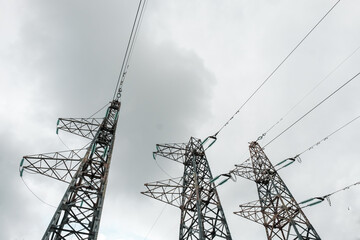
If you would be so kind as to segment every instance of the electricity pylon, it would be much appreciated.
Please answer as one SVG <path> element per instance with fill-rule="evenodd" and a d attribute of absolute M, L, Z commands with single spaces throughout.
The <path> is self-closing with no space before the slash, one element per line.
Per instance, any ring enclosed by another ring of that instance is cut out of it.
<path fill-rule="evenodd" d="M 62 130 L 87 138 L 91 140 L 90 145 L 79 150 L 75 150 L 28 156 L 23 157 L 20 166 L 20 176 L 25 171 L 34 172 L 57 179 L 64 182 L 69 182 L 69 185 L 42 239 L 43 240 L 54 240 L 79 239 L 96 240 L 98 233 L 110 166 L 115 139 L 116 130 L 121 103 L 122 88 L 129 68 L 129 62 L 146 4 L 146 0 L 140 0 L 138 6 L 116 86 L 113 98 L 103 119 L 91 118 L 85 118 L 77 119 L 73 118 L 67 119 L 59 118 L 57 130 Z M 84 157 L 80 152 L 85 152 Z"/>
<path fill-rule="evenodd" d="M 202 143 L 199 139 L 191 137 L 189 143 L 173 144 L 158 144 L 156 153 L 154 151 L 154 157 L 158 155 L 183 164 L 184 166 L 184 172 L 183 177 L 150 183 L 145 184 L 147 191 L 141 193 L 145 195 L 180 208 L 181 214 L 179 240 L 196 240 L 223 239 L 232 240 L 230 233 L 215 185 L 211 182 L 212 176 Z"/>
<path fill-rule="evenodd" d="M 70 183 L 46 231 L 42 240 L 83 239 L 96 240 L 98 232 L 107 183 L 108 176 L 114 143 L 119 110 L 121 103 L 117 100 L 113 100 L 107 110 L 105 117 L 101 120 L 96 118 L 83 118 L 79 119 L 71 118 L 67 119 L 61 118 L 58 121 L 57 133 L 60 129 L 92 140 L 90 145 L 84 149 L 34 155 L 24 156 L 20 165 L 20 173 L 22 177 L 23 171 L 37 173 L 65 182 Z M 83 157 L 81 152 L 86 152 Z"/>
<path fill-rule="evenodd" d="M 236 169 L 232 172 L 238 176 L 246 178 L 255 182 L 257 186 L 259 200 L 240 205 L 241 210 L 234 213 L 240 216 L 248 219 L 265 226 L 266 234 L 268 240 L 275 239 L 288 240 L 293 239 L 304 240 L 321 239 L 311 224 L 285 184 L 270 161 L 265 154 L 263 150 L 257 142 L 253 142 L 249 145 L 251 164 L 249 160 L 240 165 L 236 165 Z"/>

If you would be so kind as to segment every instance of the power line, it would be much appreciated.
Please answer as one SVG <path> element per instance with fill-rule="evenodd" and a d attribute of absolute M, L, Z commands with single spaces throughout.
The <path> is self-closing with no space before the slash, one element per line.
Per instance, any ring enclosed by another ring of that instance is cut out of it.
<path fill-rule="evenodd" d="M 313 145 L 294 157 L 288 158 L 274 165 L 274 167 L 280 167 L 275 170 L 278 171 L 292 164 L 297 160 L 297 161 L 301 162 L 301 160 L 300 156 L 307 151 L 313 150 L 312 149 L 316 146 L 317 146 L 328 139 L 330 137 L 355 121 L 360 118 L 360 115 L 350 121 L 340 127 Z M 221 177 L 224 177 L 222 181 L 218 184 L 216 186 L 222 185 L 223 184 L 229 180 L 230 178 L 234 181 L 236 181 L 236 177 L 235 172 L 236 172 L 238 167 L 244 166 L 248 165 L 245 163 L 249 163 L 250 159 L 251 158 L 247 158 L 243 163 L 239 165 L 235 165 L 235 169 L 230 170 L 228 173 L 224 173 L 219 175 L 211 180 L 211 182 L 215 182 L 217 180 Z"/>
<path fill-rule="evenodd" d="M 110 103 L 111 102 L 107 103 L 101 108 L 94 113 L 90 116 L 86 119 L 88 119 L 93 117 L 94 116 L 109 105 Z"/>
<path fill-rule="evenodd" d="M 146 240 L 152 231 L 155 226 L 162 215 L 167 205 L 164 205 L 163 209 L 162 210 L 158 216 L 155 220 L 153 224 L 145 237 L 144 240 Z"/>
<path fill-rule="evenodd" d="M 316 205 L 322 202 L 326 199 L 331 207 L 330 195 L 331 196 L 345 190 L 347 190 L 357 185 L 360 185 L 360 181 L 359 181 L 355 183 L 354 183 L 343 188 L 335 191 L 331 193 L 324 195 L 320 197 L 314 197 L 301 202 L 298 204 L 306 204 L 303 208 L 304 208 Z"/>
<path fill-rule="evenodd" d="M 118 99 L 121 97 L 122 87 L 124 81 L 127 73 L 127 70 L 129 66 L 129 62 L 132 52 L 136 38 L 137 34 L 139 30 L 140 23 L 143 15 L 146 3 L 146 0 L 140 0 L 139 3 L 136 14 L 133 24 L 130 36 L 128 42 L 121 68 L 117 82 L 113 98 L 113 100 Z"/>
<path fill-rule="evenodd" d="M 144 2 L 142 6 L 139 19 L 137 23 L 136 30 L 136 32 L 134 36 L 134 41 L 133 39 L 132 44 L 131 46 L 129 56 L 126 65 L 125 64 L 126 68 L 125 74 L 126 73 L 129 67 L 129 64 L 128 64 L 131 58 L 133 51 L 132 51 L 136 42 L 138 35 L 139 34 L 137 34 L 141 26 L 143 18 L 143 15 L 145 11 L 147 4 L 147 0 L 144 0 Z"/>
<path fill-rule="evenodd" d="M 286 117 L 298 106 L 312 93 L 323 83 L 337 70 L 350 58 L 360 49 L 360 46 L 358 46 L 354 51 L 343 60 L 329 73 L 319 82 L 308 92 L 292 107 L 275 123 L 265 132 L 260 136 L 257 139 L 257 141 L 261 140 L 277 125 Z"/>
<path fill-rule="evenodd" d="M 275 137 L 269 142 L 264 146 L 264 148 L 270 144 L 279 137 L 292 127 L 297 123 L 300 121 L 314 110 L 323 103 L 327 100 L 344 87 L 358 76 L 360 75 L 360 72 L 359 72 L 346 82 L 329 95 L 316 105 L 307 112 L 293 123 L 279 134 Z"/>
<path fill-rule="evenodd" d="M 295 162 L 296 159 L 299 162 L 301 162 L 301 160 L 300 156 L 306 152 L 311 150 L 315 147 L 319 145 L 330 137 L 344 128 L 356 120 L 360 118 L 360 115 L 356 117 L 331 133 L 322 139 L 311 146 L 295 156 L 295 157 L 288 158 L 282 161 L 275 165 L 275 166 L 279 166 L 284 165 L 276 170 L 278 171 L 290 165 Z"/>
<path fill-rule="evenodd" d="M 83 146 L 82 148 L 73 150 L 67 146 L 67 145 L 60 136 L 58 133 L 57 135 L 62 144 L 70 151 L 74 151 L 75 154 L 77 154 L 81 151 L 83 150 L 91 144 L 91 141 L 90 141 Z M 80 156 L 77 157 L 81 158 Z"/>
<path fill-rule="evenodd" d="M 161 171 L 168 176 L 168 177 L 173 178 L 172 176 L 161 167 L 156 158 L 154 159 L 156 163 L 156 164 Z"/>
<path fill-rule="evenodd" d="M 315 29 L 325 18 L 337 5 L 340 1 L 341 0 L 338 0 L 326 13 L 315 25 L 305 36 L 280 63 L 270 74 L 260 85 L 250 96 L 240 107 L 230 118 L 213 136 L 215 136 L 215 137 L 221 132 L 223 128 L 227 126 L 229 123 L 240 111 L 250 100 L 262 87 L 275 73 L 283 64 L 293 53 L 305 40 Z"/>
<path fill-rule="evenodd" d="M 54 208 L 58 208 L 56 207 L 55 206 L 48 203 L 43 200 L 32 191 L 29 186 L 28 186 L 22 176 L 21 178 L 24 184 L 31 193 L 40 201 L 46 205 L 51 207 Z"/>
<path fill-rule="evenodd" d="M 317 146 L 328 139 L 330 137 L 347 126 L 356 120 L 360 118 L 360 115 L 356 117 L 339 128 L 327 136 L 316 143 L 299 154 L 296 156 L 299 156 L 306 152 L 311 150 L 316 146 Z"/>
<path fill-rule="evenodd" d="M 120 72 L 118 77 L 117 84 L 115 88 L 115 90 L 114 94 L 113 99 L 115 99 L 116 93 L 118 91 L 118 87 L 120 83 L 120 82 L 124 75 L 123 73 L 124 69 L 128 56 L 132 40 L 133 40 L 133 36 L 136 24 L 138 18 L 139 12 L 141 6 L 141 2 L 143 1 L 140 0 L 139 3 L 135 17 L 132 28 L 129 38 L 127 46 L 123 60 Z"/>

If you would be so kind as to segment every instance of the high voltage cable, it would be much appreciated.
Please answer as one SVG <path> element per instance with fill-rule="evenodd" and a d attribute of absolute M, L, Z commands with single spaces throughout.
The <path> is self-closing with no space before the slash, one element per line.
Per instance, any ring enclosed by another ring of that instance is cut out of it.
<path fill-rule="evenodd" d="M 132 43 L 134 40 L 134 33 L 136 33 L 136 28 L 139 15 L 141 7 L 142 0 L 140 0 L 139 3 L 135 17 L 131 31 L 126 49 L 123 60 L 120 72 L 118 78 L 114 93 L 113 100 L 115 99 L 116 94 L 118 91 L 118 87 L 121 81 L 124 80 L 125 75 L 124 71 L 127 61 L 131 49 Z"/>
<path fill-rule="evenodd" d="M 133 24 L 130 36 L 128 42 L 121 68 L 117 82 L 114 93 L 113 100 L 121 98 L 122 86 L 126 76 L 127 70 L 129 66 L 128 64 L 130 59 L 131 54 L 133 49 L 137 34 L 139 30 L 140 23 L 143 15 L 146 3 L 146 0 L 140 0 L 139 3 L 136 14 Z"/>
<path fill-rule="evenodd" d="M 93 117 L 94 116 L 106 107 L 110 104 L 110 103 L 111 102 L 107 103 L 101 108 L 94 113 L 90 116 L 86 119 L 88 119 Z"/>
<path fill-rule="evenodd" d="M 155 220 L 153 224 L 143 240 L 146 240 L 152 231 L 155 226 L 162 215 L 164 211 L 167 206 L 167 204 L 165 204 L 162 210 L 158 216 Z"/>
<path fill-rule="evenodd" d="M 297 159 L 300 163 L 302 161 L 301 160 L 300 156 L 307 151 L 313 150 L 312 149 L 316 146 L 317 146 L 328 139 L 330 137 L 355 121 L 360 118 L 360 115 L 350 121 L 340 127 L 313 145 L 294 157 L 290 158 L 288 158 L 274 165 L 274 167 L 280 166 L 282 166 L 275 170 L 278 171 L 290 165 L 296 161 Z M 222 176 L 226 178 L 220 182 L 220 183 L 215 186 L 217 186 L 221 185 L 226 182 L 231 178 L 234 181 L 236 181 L 236 175 L 233 173 L 236 171 L 236 167 L 235 169 L 231 170 L 227 173 L 221 174 L 211 180 L 213 182 L 220 178 Z M 250 161 L 250 157 L 243 162 L 243 164 L 248 161 Z M 239 165 L 235 165 L 237 168 L 237 166 L 241 166 L 241 164 Z"/>
<path fill-rule="evenodd" d="M 132 43 L 131 50 L 128 58 L 127 63 L 125 66 L 126 66 L 126 72 L 128 68 L 129 67 L 128 62 L 131 60 L 132 54 L 133 53 L 132 49 L 133 49 L 135 44 L 138 37 L 137 31 L 138 33 L 139 29 L 141 26 L 143 19 L 143 15 L 147 5 L 147 0 L 144 0 L 144 2 L 141 9 L 139 20 L 137 23 L 136 30 L 136 34 L 134 35 L 134 39 Z"/>
<path fill-rule="evenodd" d="M 49 206 L 53 208 L 57 208 L 57 207 L 51 204 L 50 204 L 43 200 L 32 191 L 29 186 L 28 186 L 22 176 L 21 178 L 22 180 L 27 189 L 40 201 L 44 204 Z"/>
<path fill-rule="evenodd" d="M 326 13 L 316 24 L 305 36 L 292 50 L 280 63 L 270 74 L 260 85 L 250 96 L 240 107 L 229 119 L 213 136 L 215 137 L 221 132 L 223 128 L 227 126 L 229 123 L 240 111 L 250 100 L 262 87 L 275 73 L 283 64 L 293 53 L 305 40 L 315 29 L 325 18 L 336 6 L 340 1 L 341 0 L 338 0 Z"/>
<path fill-rule="evenodd" d="M 293 123 L 279 134 L 275 137 L 262 148 L 264 148 L 270 144 L 279 137 L 292 127 L 297 123 L 300 121 L 314 110 L 323 103 L 327 100 L 344 87 L 358 76 L 360 75 L 360 72 L 359 72 L 346 82 L 329 95 L 316 105 L 307 112 Z"/>
<path fill-rule="evenodd" d="M 168 176 L 168 177 L 173 178 L 171 175 L 162 168 L 156 159 L 155 160 L 156 164 L 160 170 Z"/>
<path fill-rule="evenodd" d="M 326 199 L 331 207 L 330 195 L 331 196 L 345 190 L 347 190 L 354 186 L 359 185 L 360 185 L 360 181 L 355 183 L 354 183 L 343 188 L 333 192 L 320 197 L 314 197 L 306 200 L 299 203 L 300 205 L 304 204 L 308 204 L 301 208 L 305 208 L 308 207 L 313 206 L 322 202 Z"/>
<path fill-rule="evenodd" d="M 338 69 L 350 58 L 360 49 L 360 46 L 358 46 L 354 51 L 343 60 L 329 73 L 315 86 L 308 92 L 292 107 L 275 123 L 265 132 L 260 136 L 257 139 L 257 141 L 261 140 L 277 125 L 286 117 L 299 105 L 313 92 L 324 82 Z"/>
<path fill-rule="evenodd" d="M 282 161 L 274 166 L 278 166 L 285 163 L 285 165 L 276 170 L 279 170 L 288 166 L 293 163 L 296 159 L 300 162 L 302 160 L 298 157 L 302 154 L 312 149 L 316 146 L 330 137 L 350 124 L 356 120 L 360 118 L 360 115 L 359 115 L 327 136 L 299 154 L 292 158 L 288 158 Z M 360 75 L 360 72 L 359 72 L 329 95 L 316 105 L 307 112 L 279 134 L 264 146 L 263 149 L 283 134 L 310 113 L 327 100 L 341 89 L 344 87 L 358 76 Z M 235 170 L 232 170 L 228 172 L 230 173 L 222 174 L 212 180 L 213 182 L 221 176 L 224 176 L 228 178 L 226 179 L 219 184 L 220 185 L 224 183 L 229 179 L 230 179 L 231 175 Z M 245 162 L 250 160 L 250 158 L 248 158 Z"/>
<path fill-rule="evenodd" d="M 360 115 L 358 116 L 345 124 L 345 125 L 342 126 L 327 136 L 316 143 L 299 154 L 296 156 L 299 156 L 306 152 L 311 150 L 316 146 L 317 146 L 328 139 L 330 137 L 347 126 L 356 120 L 360 118 Z"/>
<path fill-rule="evenodd" d="M 301 162 L 301 160 L 300 156 L 306 152 L 311 150 L 315 147 L 319 145 L 323 142 L 325 141 L 333 135 L 341 130 L 353 122 L 360 118 L 360 115 L 350 121 L 340 127 L 325 137 L 300 153 L 298 154 L 294 157 L 285 159 L 274 166 L 278 166 L 283 165 L 283 166 L 276 170 L 278 171 L 286 167 L 295 162 L 296 159 L 299 162 Z"/>

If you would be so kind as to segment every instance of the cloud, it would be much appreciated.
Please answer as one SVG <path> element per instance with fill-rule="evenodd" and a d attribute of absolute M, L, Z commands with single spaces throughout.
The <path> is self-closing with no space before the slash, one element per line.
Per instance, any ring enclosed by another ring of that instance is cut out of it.
<path fill-rule="evenodd" d="M 190 136 L 203 138 L 217 131 L 332 4 L 326 1 L 293 3 L 236 1 L 196 3 L 192 1 L 149 1 L 134 51 L 125 84 L 117 135 L 101 226 L 101 239 L 142 239 L 151 230 L 148 239 L 178 238 L 179 209 L 167 207 L 161 215 L 164 204 L 138 194 L 145 189 L 142 183 L 168 178 L 155 163 L 151 155 L 156 143 L 187 142 Z M 0 3 L 4 13 L 0 17 L 1 36 L 0 41 L 0 111 L 1 189 L 4 197 L 0 201 L 2 230 L 0 239 L 40 239 L 55 210 L 44 205 L 25 189 L 18 175 L 18 165 L 22 155 L 61 150 L 65 148 L 55 135 L 55 125 L 57 117 L 87 117 L 111 100 L 137 4 L 133 1 L 108 1 L 100 4 L 93 1 L 61 1 L 55 3 L 41 0 L 29 2 L 19 0 Z M 256 138 L 280 119 L 301 97 L 330 72 L 358 46 L 360 35 L 354 30 L 359 28 L 357 18 L 358 3 L 341 2 L 327 18 L 263 88 L 254 97 L 227 127 L 222 131 L 216 144 L 206 153 L 214 176 L 227 171 L 249 156 L 247 143 Z M 357 146 L 358 122 L 354 123 L 314 149 L 304 154 L 302 163 L 282 170 L 281 176 L 298 201 L 320 194 L 330 192 L 356 181 L 359 175 Z M 266 153 L 273 163 L 299 153 L 358 114 L 359 84 L 356 80 L 283 135 L 266 149 Z M 239 204 L 257 199 L 255 184 L 239 178 L 236 183 L 227 183 L 218 190 L 233 238 L 246 237 L 260 240 L 265 234 L 263 227 L 233 215 Z M 326 239 L 355 238 L 357 223 L 348 220 L 341 210 L 349 205 L 344 201 L 334 205 L 307 209 L 306 214 L 321 236 Z M 270 132 L 261 144 L 266 143 L 344 82 L 356 73 L 360 55 L 356 53 L 350 58 L 317 90 Z M 56 185 L 52 180 L 25 174 L 25 180 L 42 199 L 57 205 L 67 185 Z M 173 176 L 182 175 L 182 165 L 158 158 L 158 164 Z M 59 133 L 69 146 L 77 147 L 82 143 L 75 137 Z M 358 209 L 358 195 L 354 194 L 352 209 Z M 159 221 L 151 228 L 159 214 Z M 344 232 L 336 232 L 340 225 Z"/>
<path fill-rule="evenodd" d="M 12 109 L 18 103 L 25 100 L 25 104 L 18 105 L 17 116 L 8 116 L 2 120 L 11 125 L 1 136 L 9 136 L 10 141 L 6 142 L 7 151 L 3 151 L 7 159 L 6 163 L 12 166 L 13 171 L 8 171 L 2 177 L 4 182 L 9 182 L 14 189 L 23 189 L 22 193 L 12 190 L 8 194 L 4 184 L 2 188 L 8 197 L 2 204 L 4 211 L 7 204 L 9 211 L 2 220 L 3 226 L 12 223 L 1 234 L 2 239 L 22 239 L 22 235 L 29 239 L 37 239 L 42 236 L 54 211 L 51 207 L 45 211 L 40 202 L 25 189 L 20 180 L 16 168 L 21 155 L 64 150 L 55 135 L 54 125 L 57 117 L 87 117 L 97 110 L 103 104 L 111 100 L 128 34 L 129 21 L 115 26 L 120 32 L 114 32 L 114 27 L 104 27 L 115 16 L 107 16 L 107 20 L 103 21 L 101 11 L 108 11 L 107 6 L 99 10 L 97 5 L 90 4 L 85 10 L 81 4 L 71 3 L 71 9 L 65 4 L 50 4 L 38 1 L 25 16 L 19 31 L 21 38 L 15 43 L 19 46 L 13 54 L 20 57 L 14 64 L 26 66 L 27 81 L 17 79 L 22 86 L 29 86 L 26 91 L 22 88 L 18 99 L 11 96 L 12 101 L 8 101 L 8 108 Z M 104 211 L 100 239 L 140 239 L 139 234 L 146 234 L 148 222 L 141 219 L 148 219 L 145 206 L 152 200 L 140 196 L 144 182 L 156 180 L 161 172 L 152 159 L 151 153 L 157 142 L 180 141 L 187 142 L 194 128 L 210 117 L 209 101 L 215 81 L 214 76 L 204 65 L 202 60 L 192 51 L 183 49 L 170 42 L 160 44 L 153 41 L 149 32 L 145 32 L 138 41 L 133 55 L 129 73 L 125 83 L 116 144 L 110 174 L 108 192 Z M 25 173 L 24 177 L 33 191 L 44 200 L 56 206 L 63 193 L 65 184 L 55 187 L 51 179 L 34 177 Z M 137 221 L 141 228 L 138 235 L 135 229 L 130 233 L 124 226 L 121 231 L 108 226 L 110 220 L 123 226 Z M 164 161 L 160 163 L 165 168 L 173 165 Z M 12 92 L 18 90 L 9 84 L 8 89 Z M 60 132 L 61 138 L 70 139 L 67 135 Z M 21 126 L 15 132 L 15 123 Z M 118 210 L 122 218 L 115 213 L 114 209 Z M 23 114 L 27 120 L 17 117 Z M 72 141 L 69 145 L 73 146 L 78 142 Z M 126 13 L 124 19 L 132 18 Z M 17 148 L 21 141 L 24 147 Z M 19 199 L 17 204 L 11 199 Z M 37 227 L 32 225 L 37 221 Z M 181 169 L 177 174 L 181 176 Z M 118 206 L 111 206 L 112 202 Z"/>

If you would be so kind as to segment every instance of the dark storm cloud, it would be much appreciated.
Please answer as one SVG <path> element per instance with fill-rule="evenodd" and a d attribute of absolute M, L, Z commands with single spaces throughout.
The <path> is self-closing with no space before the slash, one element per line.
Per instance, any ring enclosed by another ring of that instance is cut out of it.
<path fill-rule="evenodd" d="M 116 153 L 119 163 L 114 163 L 114 166 L 118 166 L 121 174 L 114 174 L 114 178 L 127 183 L 124 187 L 131 189 L 138 189 L 145 181 L 156 180 L 157 169 L 151 154 L 155 150 L 155 143 L 178 142 L 187 142 L 194 127 L 207 119 L 209 115 L 207 101 L 211 95 L 213 79 L 201 62 L 194 54 L 178 50 L 170 45 L 154 46 L 138 46 L 139 53 L 145 54 L 146 57 L 134 56 L 133 68 L 126 83 L 120 122 L 118 140 L 119 144 Z"/>
<path fill-rule="evenodd" d="M 52 3 L 38 0 L 38 4 L 29 5 L 28 17 L 23 25 L 21 42 L 26 47 L 22 49 L 26 54 L 34 62 L 33 67 L 42 71 L 38 72 L 44 96 L 53 104 L 63 109 L 70 105 L 77 106 L 79 110 L 70 113 L 86 114 L 94 109 L 94 107 L 99 107 L 108 100 L 108 96 L 112 93 L 112 89 L 115 85 L 125 46 L 129 34 L 134 12 L 126 11 L 124 7 L 131 9 L 137 7 L 132 1 L 119 3 L 117 7 L 120 11 L 112 10 L 114 2 L 100 5 L 88 2 L 85 6 L 80 2 L 62 2 Z M 85 98 L 87 101 L 78 101 Z"/>
<path fill-rule="evenodd" d="M 141 216 L 137 204 L 146 205 L 152 200 L 140 196 L 144 182 L 156 180 L 161 172 L 152 159 L 151 153 L 158 142 L 187 142 L 195 126 L 199 125 L 209 117 L 209 106 L 214 78 L 196 54 L 188 50 L 181 49 L 170 42 L 163 44 L 155 43 L 148 31 L 144 29 L 133 54 L 130 68 L 125 84 L 117 138 L 110 175 L 107 199 L 110 204 L 120 198 L 120 204 L 104 210 L 103 218 L 117 219 L 117 215 L 111 209 L 118 209 L 123 216 L 118 221 L 132 217 L 124 215 L 122 207 L 133 210 L 133 215 Z M 32 128 L 36 123 L 37 129 L 43 127 L 52 131 L 56 117 L 88 117 L 105 103 L 111 100 L 129 32 L 133 13 L 136 7 L 132 2 L 116 4 L 118 9 L 124 9 L 120 13 L 113 10 L 115 3 L 102 5 L 94 4 L 83 5 L 78 2 L 57 3 L 53 4 L 39 0 L 36 4 L 30 6 L 20 31 L 21 36 L 17 53 L 26 57 L 20 61 L 27 65 L 31 62 L 28 71 L 38 79 L 38 101 L 31 106 L 35 116 L 49 112 L 41 121 L 30 123 L 37 118 L 27 120 Z M 54 210 L 47 208 L 45 217 L 43 208 L 39 208 L 40 213 L 34 216 L 35 205 L 42 205 L 27 191 L 20 193 L 11 189 L 2 205 L 4 216 L 10 217 L 1 219 L 2 223 L 9 222 L 13 223 L 1 233 L 1 239 L 16 239 L 26 235 L 30 239 L 37 239 L 41 237 Z M 21 156 L 15 147 L 20 139 L 12 139 L 11 134 L 3 134 L 13 140 L 6 143 L 8 150 L 5 154 L 13 170 Z M 46 152 L 53 151 L 56 144 L 51 144 L 52 149 L 45 149 L 46 145 L 40 146 L 39 137 L 47 138 L 42 134 L 31 137 L 32 143 L 25 142 L 21 152 L 28 150 L 30 155 L 34 150 L 31 146 L 37 146 L 36 150 Z M 2 178 L 11 186 L 24 189 L 16 171 L 10 171 Z M 59 196 L 49 196 L 49 191 L 36 188 L 37 193 L 50 201 L 58 201 L 63 193 L 55 191 L 50 193 Z M 51 179 L 43 179 L 47 187 L 51 186 Z M 22 199 L 18 203 L 11 200 L 20 195 Z M 31 176 L 26 176 L 36 187 L 36 179 L 31 181 Z M 28 131 L 24 131 L 25 138 L 29 140 Z M 10 205 L 7 212 L 4 205 Z M 34 222 L 38 222 L 37 227 L 33 226 Z M 104 230 L 112 227 L 105 225 Z M 148 221 L 140 224 L 149 225 Z M 165 168 L 169 163 L 163 162 Z M 27 79 L 30 84 L 33 79 Z M 32 200 L 23 201 L 28 198 Z"/>

